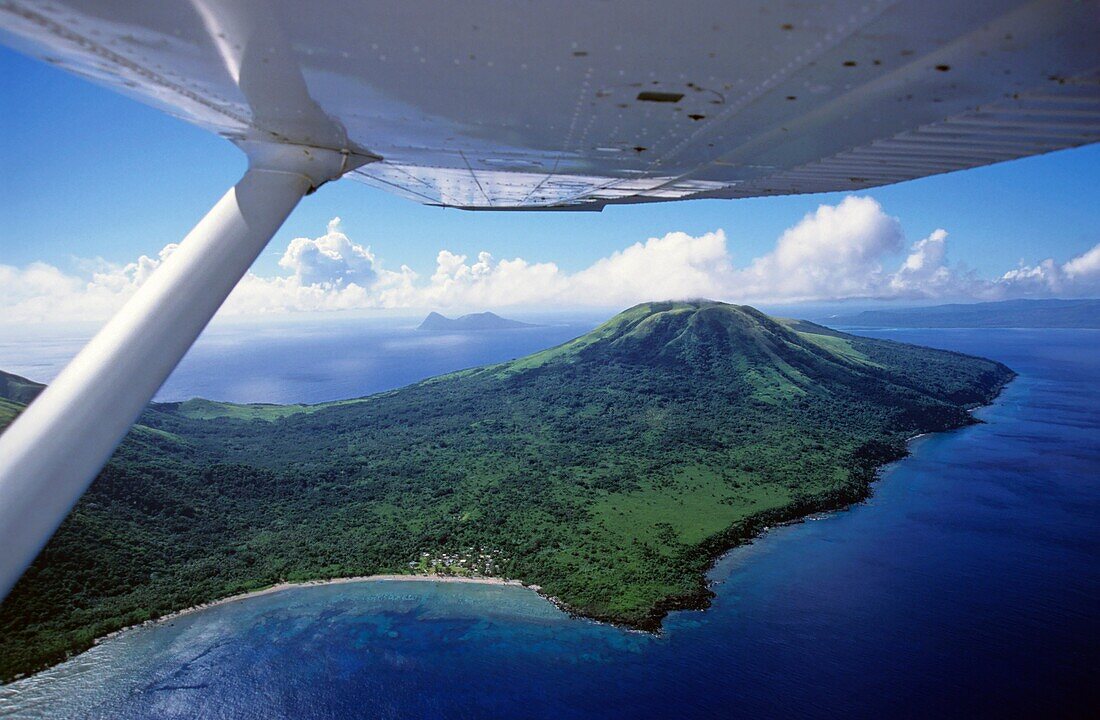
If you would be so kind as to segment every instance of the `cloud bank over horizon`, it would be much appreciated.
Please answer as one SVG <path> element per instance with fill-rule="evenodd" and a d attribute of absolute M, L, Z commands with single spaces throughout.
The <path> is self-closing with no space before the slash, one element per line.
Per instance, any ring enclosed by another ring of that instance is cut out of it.
<path fill-rule="evenodd" d="M 353 241 L 341 230 L 339 217 L 330 221 L 325 234 L 315 238 L 295 238 L 287 245 L 278 264 L 287 274 L 267 278 L 248 272 L 220 312 L 224 315 L 276 314 L 359 309 L 476 309 L 524 306 L 611 307 L 658 299 L 708 298 L 747 303 L 787 303 L 853 300 L 963 301 L 1100 295 L 1100 245 L 1060 263 L 1050 257 L 1034 265 L 1022 264 L 987 280 L 948 261 L 948 232 L 940 227 L 916 242 L 908 243 L 899 222 L 870 197 L 849 196 L 836 205 L 822 205 L 781 234 L 771 251 L 737 267 L 722 229 L 696 236 L 677 231 L 636 243 L 609 255 L 576 272 L 566 272 L 553 262 L 533 263 L 522 258 L 498 259 L 483 251 L 474 258 L 441 249 L 432 275 L 423 276 L 404 265 L 392 270 L 366 246 Z M 54 322 L 104 319 L 116 310 L 177 247 L 170 243 L 154 258 L 144 256 L 124 265 L 81 259 L 70 273 L 43 262 L 20 267 L 0 264 L 0 318 L 8 322 Z"/>

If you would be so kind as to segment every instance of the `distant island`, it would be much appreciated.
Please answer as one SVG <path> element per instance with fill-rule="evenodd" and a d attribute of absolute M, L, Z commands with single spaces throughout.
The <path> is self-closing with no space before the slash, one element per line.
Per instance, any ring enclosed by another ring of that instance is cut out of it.
<path fill-rule="evenodd" d="M 456 318 L 449 318 L 437 312 L 431 312 L 418 327 L 417 331 L 439 333 L 486 331 L 519 328 L 538 327 L 532 324 L 504 318 L 491 312 L 486 312 L 466 314 Z"/>
<path fill-rule="evenodd" d="M 1066 300 L 1054 299 L 1044 300 L 1023 300 L 948 305 L 865 311 L 857 314 L 828 318 L 831 324 L 844 327 L 950 328 L 1075 328 L 1079 329 L 1100 328 L 1100 299 Z"/>
<path fill-rule="evenodd" d="M 841 333 L 810 322 L 771 318 L 750 307 L 697 300 L 637 305 L 571 342 L 513 361 L 454 373 L 369 397 L 315 405 L 240 405 L 204 400 L 151 404 L 91 488 L 0 608 L 0 678 L 7 680 L 64 659 L 112 631 L 208 602 L 285 583 L 390 573 L 507 578 L 538 585 L 544 595 L 575 614 L 653 631 L 670 610 L 709 605 L 705 573 L 718 556 L 769 526 L 865 499 L 879 466 L 905 456 L 907 438 L 975 423 L 967 409 L 990 402 L 1014 374 L 992 360 Z M 0 426 L 9 423 L 38 384 L 6 374 L 0 386 L 16 394 L 0 401 Z"/>

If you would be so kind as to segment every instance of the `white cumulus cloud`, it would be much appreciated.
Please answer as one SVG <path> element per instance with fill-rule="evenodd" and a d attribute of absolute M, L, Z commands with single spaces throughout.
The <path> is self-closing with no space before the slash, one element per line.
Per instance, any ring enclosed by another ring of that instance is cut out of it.
<path fill-rule="evenodd" d="M 1082 296 L 1100 294 L 1100 244 L 1063 263 L 1048 258 L 1032 265 L 1022 264 L 988 281 L 948 262 L 948 231 L 940 228 L 908 246 L 900 224 L 872 198 L 851 196 L 836 205 L 822 205 L 781 234 L 772 250 L 738 268 L 734 263 L 725 233 L 720 229 L 697 236 L 677 231 L 636 243 L 600 259 L 578 272 L 566 272 L 553 262 L 531 262 L 522 258 L 497 258 L 485 251 L 473 257 L 441 249 L 431 273 L 423 276 L 404 265 L 390 271 L 369 248 L 348 238 L 335 217 L 321 237 L 292 239 L 278 261 L 285 274 L 269 277 L 247 273 L 222 309 L 223 314 L 264 314 L 375 308 L 438 308 L 477 309 L 523 305 L 619 307 L 646 300 L 702 297 L 743 302 L 786 302 L 856 298 L 998 299 L 1014 297 Z M 111 315 L 177 247 L 169 244 L 155 257 L 144 256 L 121 266 L 98 260 L 80 262 L 70 273 L 43 262 L 20 267 L 0 264 L 0 320 L 26 322 L 101 319 Z"/>
<path fill-rule="evenodd" d="M 836 297 L 864 296 L 879 293 L 885 281 L 882 264 L 884 257 L 903 248 L 904 238 L 899 221 L 885 213 L 876 201 L 867 197 L 849 196 L 836 206 L 823 205 L 782 234 L 772 252 L 756 259 L 736 276 L 737 286 L 734 290 L 739 297 L 779 298 L 796 301 Z"/>
<path fill-rule="evenodd" d="M 340 230 L 340 218 L 336 217 L 329 221 L 326 234 L 316 238 L 296 238 L 290 242 L 279 262 L 279 266 L 291 271 L 301 285 L 322 284 L 337 288 L 353 284 L 363 287 L 371 285 L 377 278 L 375 267 L 375 258 L 368 248 L 354 243 Z"/>
<path fill-rule="evenodd" d="M 1100 243 L 1093 248 L 1063 265 L 1062 269 L 1066 277 L 1072 282 L 1094 282 L 1100 279 Z"/>

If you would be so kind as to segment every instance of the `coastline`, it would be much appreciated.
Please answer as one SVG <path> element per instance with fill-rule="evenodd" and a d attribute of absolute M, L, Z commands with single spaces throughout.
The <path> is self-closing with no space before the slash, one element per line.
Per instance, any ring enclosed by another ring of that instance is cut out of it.
<path fill-rule="evenodd" d="M 984 401 L 965 408 L 970 421 L 920 432 L 901 439 L 901 446 L 882 455 L 857 461 L 853 469 L 858 477 L 852 486 L 806 501 L 767 511 L 748 517 L 696 546 L 700 562 L 697 587 L 679 595 L 669 596 L 656 603 L 643 615 L 627 619 L 575 607 L 547 593 L 537 584 L 499 577 L 422 574 L 378 574 L 281 583 L 195 605 L 118 629 L 94 639 L 90 643 L 59 658 L 5 680 L 1 685 L 27 677 L 72 658 L 101 643 L 131 630 L 169 622 L 179 617 L 221 605 L 297 588 L 376 581 L 455 582 L 522 587 L 533 591 L 571 617 L 610 625 L 626 630 L 661 635 L 664 618 L 672 611 L 707 610 L 715 594 L 709 576 L 716 563 L 724 556 L 742 546 L 751 543 L 772 527 L 803 522 L 809 517 L 845 510 L 866 500 L 885 467 L 910 455 L 910 445 L 920 437 L 958 430 L 983 421 L 973 417 L 974 411 L 994 404 L 1018 374 L 1010 371 L 1009 375 L 988 393 Z"/>
<path fill-rule="evenodd" d="M 975 412 L 994 404 L 1019 374 L 1010 369 L 1008 376 L 990 391 L 984 401 L 965 408 L 970 421 L 955 426 L 923 431 L 906 438 L 896 452 L 870 461 L 865 464 L 857 464 L 856 471 L 861 471 L 863 475 L 857 487 L 837 494 L 818 498 L 803 505 L 791 505 L 753 515 L 697 546 L 706 561 L 697 587 L 690 593 L 668 597 L 651 608 L 647 614 L 635 622 L 625 622 L 619 619 L 586 612 L 571 607 L 557 599 L 540 594 L 572 617 L 602 622 L 625 629 L 661 634 L 664 620 L 670 612 L 690 610 L 703 611 L 710 607 L 714 593 L 709 575 L 721 558 L 760 537 L 770 528 L 804 522 L 808 518 L 847 510 L 868 500 L 873 493 L 873 485 L 882 479 L 882 470 L 912 455 L 912 443 L 921 438 L 947 432 L 953 432 L 984 422 L 973 416 Z"/>
<path fill-rule="evenodd" d="M 706 563 L 695 591 L 685 595 L 670 597 L 654 606 L 644 617 L 632 622 L 575 608 L 556 597 L 547 595 L 538 584 L 490 576 L 458 576 L 431 574 L 378 574 L 282 583 L 196 605 L 116 630 L 93 640 L 92 647 L 133 629 L 165 623 L 182 616 L 222 605 L 297 588 L 376 581 L 455 582 L 519 587 L 531 590 L 572 618 L 611 625 L 629 631 L 661 635 L 664 620 L 671 612 L 692 610 L 703 611 L 710 607 L 714 595 L 708 575 L 721 558 L 760 537 L 770 528 L 804 522 L 807 518 L 846 510 L 865 501 L 872 495 L 874 483 L 881 479 L 881 470 L 911 455 L 911 443 L 921 438 L 944 432 L 953 432 L 983 421 L 973 418 L 974 412 L 994 404 L 1018 374 L 1014 372 L 993 391 L 984 403 L 966 408 L 973 421 L 956 427 L 919 432 L 904 439 L 900 454 L 873 463 L 863 469 L 868 475 L 857 491 L 819 500 L 804 507 L 789 507 L 760 513 L 727 530 L 719 536 L 703 543 L 700 548 L 706 556 Z"/>
<path fill-rule="evenodd" d="M 181 609 L 155 618 L 121 628 L 95 639 L 92 644 L 94 646 L 134 629 L 162 624 L 183 616 L 210 609 L 219 606 L 293 589 L 378 581 L 402 581 L 448 583 L 461 583 L 520 587 L 539 593 L 541 588 L 537 585 L 525 583 L 518 580 L 486 576 L 460 576 L 429 574 L 374 574 L 372 575 L 312 580 L 297 582 L 283 582 L 263 588 L 234 595 Z"/>

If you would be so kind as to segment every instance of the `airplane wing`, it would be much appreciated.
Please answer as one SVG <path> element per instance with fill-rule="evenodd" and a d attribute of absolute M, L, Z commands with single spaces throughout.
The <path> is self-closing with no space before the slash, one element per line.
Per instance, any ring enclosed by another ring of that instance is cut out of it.
<path fill-rule="evenodd" d="M 303 4 L 294 0 L 197 0 L 149 3 L 145 0 L 3 0 L 0 4 L 0 41 L 239 142 L 250 139 L 355 151 L 373 159 L 352 174 L 358 180 L 426 204 L 485 210 L 562 209 L 597 210 L 609 204 L 855 190 L 1096 142 L 1100 137 L 1100 9 L 1096 2 L 1069 0 L 836 0 L 821 3 L 729 0 L 500 3 L 490 0 L 385 3 L 335 0 Z"/>

